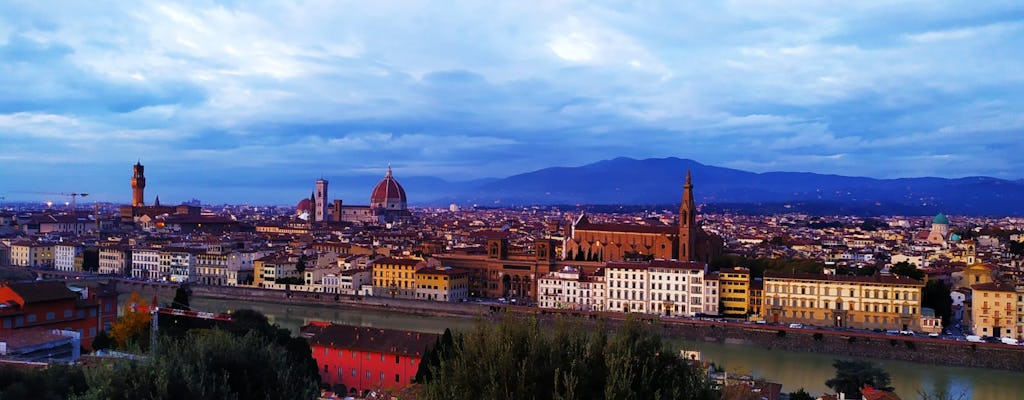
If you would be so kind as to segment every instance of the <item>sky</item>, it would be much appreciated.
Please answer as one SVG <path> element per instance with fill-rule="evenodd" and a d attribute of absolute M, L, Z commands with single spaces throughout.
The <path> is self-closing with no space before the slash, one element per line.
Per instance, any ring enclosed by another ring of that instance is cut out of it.
<path fill-rule="evenodd" d="M 14 1 L 0 3 L 0 197 L 36 201 L 42 196 L 27 192 L 89 192 L 96 201 L 129 202 L 131 165 L 140 159 L 147 167 L 147 195 L 160 194 L 166 203 L 198 198 L 206 202 L 289 203 L 308 194 L 316 178 L 380 175 L 390 161 L 397 176 L 434 176 L 453 181 L 506 176 L 552 166 L 575 166 L 617 157 L 677 157 L 749 171 L 801 171 L 886 178 L 928 176 L 1024 179 L 1024 3 L 1013 1 L 645 1 L 406 1 L 237 1 L 215 2 L 111 1 L 87 2 Z M 368 194 L 371 188 L 331 188 Z"/>

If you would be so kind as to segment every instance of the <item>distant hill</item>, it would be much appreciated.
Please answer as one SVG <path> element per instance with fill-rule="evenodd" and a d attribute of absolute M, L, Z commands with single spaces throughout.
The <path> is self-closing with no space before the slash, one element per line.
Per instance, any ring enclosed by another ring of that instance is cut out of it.
<path fill-rule="evenodd" d="M 907 214 L 928 215 L 940 212 L 965 215 L 1024 215 L 1024 180 L 1011 181 L 988 177 L 879 179 L 810 173 L 778 172 L 756 173 L 707 165 L 692 160 L 675 158 L 645 159 L 617 158 L 577 167 L 552 167 L 504 178 L 455 183 L 425 178 L 412 184 L 423 187 L 430 195 L 445 193 L 426 203 L 442 205 L 452 203 L 494 206 L 572 204 L 628 204 L 632 205 L 679 204 L 686 170 L 692 171 L 696 200 L 724 210 L 756 212 L 787 211 L 827 214 L 833 213 L 873 215 L 886 214 Z"/>

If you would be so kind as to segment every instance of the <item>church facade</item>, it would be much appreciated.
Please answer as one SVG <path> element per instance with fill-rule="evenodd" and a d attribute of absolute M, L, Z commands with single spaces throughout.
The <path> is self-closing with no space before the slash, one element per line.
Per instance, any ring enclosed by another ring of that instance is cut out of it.
<path fill-rule="evenodd" d="M 684 261 L 710 262 L 714 258 L 721 255 L 723 246 L 721 239 L 704 231 L 697 223 L 691 175 L 687 172 L 677 226 L 655 226 L 612 223 L 592 223 L 584 213 L 571 226 L 564 245 L 563 255 L 566 260 L 591 261 L 618 261 L 656 259 L 672 259 Z"/>

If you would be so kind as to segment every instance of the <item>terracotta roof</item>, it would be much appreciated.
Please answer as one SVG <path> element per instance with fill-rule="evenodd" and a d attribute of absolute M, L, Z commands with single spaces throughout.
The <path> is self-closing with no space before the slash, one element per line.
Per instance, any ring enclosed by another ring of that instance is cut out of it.
<path fill-rule="evenodd" d="M 403 265 L 414 266 L 420 263 L 421 260 L 412 259 L 396 258 L 388 257 L 383 259 L 375 260 L 372 264 L 382 264 Z"/>
<path fill-rule="evenodd" d="M 899 396 L 892 392 L 875 389 L 869 386 L 865 386 L 861 391 L 864 400 L 901 400 Z"/>
<path fill-rule="evenodd" d="M 988 291 L 1009 292 L 1015 292 L 1015 289 L 1013 285 L 996 283 L 997 282 L 991 282 L 987 283 L 983 283 L 979 284 L 971 285 L 972 290 Z"/>
<path fill-rule="evenodd" d="M 81 295 L 69 289 L 63 281 L 34 281 L 32 282 L 24 282 L 10 283 L 6 285 L 10 289 L 19 296 L 27 303 L 34 303 L 70 299 L 78 299 Z"/>
<path fill-rule="evenodd" d="M 627 261 L 615 262 L 608 262 L 605 268 L 634 269 L 663 268 L 674 269 L 704 270 L 705 264 L 697 262 L 658 259 L 646 262 L 631 262 Z"/>
<path fill-rule="evenodd" d="M 874 283 L 893 284 L 914 285 L 923 286 L 925 282 L 905 277 L 900 277 L 896 275 L 851 276 L 845 275 L 830 275 L 802 273 L 783 273 L 771 271 L 765 271 L 764 278 L 776 278 L 806 280 L 820 280 L 844 282 L 851 282 Z"/>
<path fill-rule="evenodd" d="M 303 334 L 308 335 L 310 344 L 333 348 L 377 352 L 410 356 L 422 357 L 424 351 L 435 344 L 439 337 L 437 334 L 408 331 L 333 324 L 313 323 L 302 328 Z"/>
<path fill-rule="evenodd" d="M 669 226 L 661 226 L 639 225 L 616 223 L 598 223 L 583 222 L 576 224 L 574 230 L 580 230 L 615 232 L 646 233 L 655 234 L 678 234 L 678 226 L 673 225 Z"/>

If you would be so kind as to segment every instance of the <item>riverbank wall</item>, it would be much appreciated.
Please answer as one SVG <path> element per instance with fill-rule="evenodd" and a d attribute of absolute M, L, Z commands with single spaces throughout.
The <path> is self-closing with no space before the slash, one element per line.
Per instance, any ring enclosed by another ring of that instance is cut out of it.
<path fill-rule="evenodd" d="M 868 332 L 799 328 L 793 328 L 783 325 L 750 324 L 738 322 L 677 318 L 663 318 L 647 315 L 638 315 L 646 323 L 658 325 L 664 337 L 694 341 L 753 346 L 769 349 L 810 352 L 880 359 L 889 359 L 942 365 L 989 368 L 1017 371 L 1024 371 L 1024 346 L 1014 346 L 996 343 L 976 343 L 910 336 L 888 335 Z M 568 313 L 533 308 L 469 302 L 461 303 L 447 303 L 383 297 L 367 297 L 321 293 L 297 292 L 244 287 L 204 286 L 191 286 L 192 296 L 217 299 L 374 310 L 426 316 L 499 319 L 502 314 L 534 315 L 544 319 L 552 319 Z M 118 290 L 124 292 L 136 291 L 146 295 L 174 296 L 174 286 L 140 286 L 118 281 Z M 630 316 L 619 313 L 583 313 L 575 312 L 568 315 L 588 321 L 607 320 L 612 327 Z"/>

